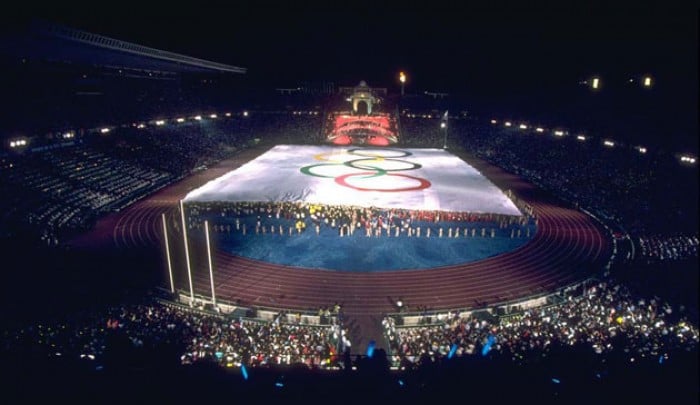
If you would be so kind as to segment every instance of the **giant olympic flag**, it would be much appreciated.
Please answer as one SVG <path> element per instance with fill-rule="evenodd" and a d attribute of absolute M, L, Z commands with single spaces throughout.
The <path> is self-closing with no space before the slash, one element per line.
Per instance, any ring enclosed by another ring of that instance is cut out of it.
<path fill-rule="evenodd" d="M 398 208 L 420 210 L 433 210 L 522 215 L 513 203 L 505 194 L 473 167 L 443 149 L 414 149 L 278 145 L 255 159 L 189 193 L 185 198 L 185 202 L 243 201 L 254 202 L 300 202 L 384 208 Z"/>

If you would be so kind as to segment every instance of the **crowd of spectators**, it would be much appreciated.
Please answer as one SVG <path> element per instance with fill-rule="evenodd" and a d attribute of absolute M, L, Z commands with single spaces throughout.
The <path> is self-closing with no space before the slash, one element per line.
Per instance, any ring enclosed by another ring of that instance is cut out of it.
<path fill-rule="evenodd" d="M 511 172 L 515 173 L 569 201 L 579 207 L 589 210 L 603 220 L 620 226 L 634 238 L 649 239 L 655 238 L 672 239 L 680 233 L 697 239 L 697 191 L 695 186 L 687 186 L 697 181 L 697 172 L 681 165 L 672 155 L 661 153 L 641 153 L 636 149 L 618 145 L 606 146 L 601 141 L 591 137 L 580 140 L 575 136 L 563 133 L 559 136 L 536 132 L 533 127 L 526 130 L 470 120 L 454 120 L 449 121 L 448 147 L 467 151 Z M 419 118 L 401 117 L 401 143 L 414 147 L 441 147 L 444 141 L 439 117 Z M 688 254 L 697 256 L 696 250 L 689 247 Z"/>
<path fill-rule="evenodd" d="M 251 112 L 249 118 L 256 137 L 265 140 L 269 140 L 273 141 L 277 144 L 317 144 L 322 143 L 322 113 L 317 109 L 310 110 L 301 110 L 255 111 Z"/>
<path fill-rule="evenodd" d="M 692 257 L 697 257 L 699 241 L 697 235 L 692 236 L 684 235 L 662 237 L 660 236 L 639 237 L 637 241 L 637 248 L 636 253 L 643 262 L 650 263 L 655 263 L 669 261 L 678 261 Z"/>
<path fill-rule="evenodd" d="M 9 197 L 5 203 L 5 216 L 27 226 L 35 228 L 41 240 L 50 245 L 58 244 L 62 229 L 87 229 L 100 213 L 119 208 L 173 181 L 176 177 L 170 173 L 132 161 L 121 160 L 87 145 L 81 144 L 4 158 L 0 181 L 0 190 Z"/>
<path fill-rule="evenodd" d="M 118 305 L 104 310 L 93 310 L 73 315 L 65 320 L 41 322 L 16 330 L 5 330 L 2 337 L 2 352 L 31 356 L 39 360 L 46 357 L 61 357 L 89 361 L 96 366 L 103 367 L 111 361 L 110 349 L 124 350 L 124 347 L 113 347 L 121 341 L 136 356 L 148 356 L 162 351 L 172 357 L 163 360 L 170 363 L 189 364 L 204 362 L 212 362 L 226 367 L 284 365 L 302 364 L 312 368 L 337 367 L 341 353 L 351 345 L 347 332 L 339 322 L 314 325 L 302 323 L 301 314 L 278 313 L 272 321 L 233 316 L 153 299 L 138 303 Z"/>
<path fill-rule="evenodd" d="M 97 218 L 107 212 L 121 209 L 155 191 L 198 170 L 231 156 L 238 151 L 263 140 L 272 139 L 298 143 L 317 141 L 320 133 L 320 119 L 315 111 L 302 115 L 291 112 L 269 113 L 240 113 L 232 117 L 204 117 L 200 121 L 189 117 L 182 123 L 171 122 L 166 125 L 136 124 L 118 128 L 103 134 L 86 134 L 67 140 L 40 143 L 18 153 L 5 153 L 1 158 L 0 192 L 9 197 L 0 202 L 3 214 L 0 223 L 3 234 L 29 230 L 46 245 L 58 245 L 65 236 L 92 226 Z"/>
<path fill-rule="evenodd" d="M 400 132 L 399 143 L 407 147 L 428 147 L 435 148 L 443 146 L 444 138 L 444 132 L 440 128 L 440 121 L 438 117 L 424 118 L 421 116 L 414 117 L 413 114 L 403 114 L 400 118 Z"/>
<path fill-rule="evenodd" d="M 582 294 L 569 294 L 563 304 L 527 309 L 521 313 L 495 318 L 472 315 L 462 318 L 457 314 L 449 314 L 446 322 L 435 325 L 411 327 L 397 327 L 395 318 L 388 317 L 383 320 L 386 335 L 391 344 L 393 361 L 406 367 L 448 356 L 496 355 L 523 364 L 534 362 L 549 355 L 556 348 L 579 345 L 586 346 L 591 354 L 606 356 L 612 355 L 625 356 L 628 362 L 644 359 L 663 362 L 673 353 L 696 350 L 699 338 L 698 329 L 686 320 L 684 307 L 675 308 L 656 297 L 649 299 L 637 299 L 623 285 L 608 280 L 598 282 L 583 289 Z"/>

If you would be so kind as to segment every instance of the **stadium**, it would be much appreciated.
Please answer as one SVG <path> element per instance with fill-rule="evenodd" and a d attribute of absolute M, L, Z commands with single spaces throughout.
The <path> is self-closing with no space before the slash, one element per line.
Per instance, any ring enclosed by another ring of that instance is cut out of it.
<path fill-rule="evenodd" d="M 233 397 L 263 400 L 300 400 L 305 396 L 348 395 L 340 401 L 385 400 L 419 401 L 454 398 L 449 387 L 470 384 L 479 398 L 560 400 L 608 398 L 680 398 L 682 403 L 697 401 L 697 256 L 697 147 L 655 146 L 650 139 L 616 137 L 609 126 L 597 130 L 557 124 L 546 115 L 526 117 L 479 108 L 443 93 L 410 89 L 411 77 L 401 70 L 391 85 L 355 76 L 335 86 L 316 81 L 262 91 L 260 84 L 247 82 L 248 69 L 164 50 L 52 23 L 35 21 L 3 39 L 5 69 L 18 80 L 12 85 L 29 93 L 6 122 L 0 189 L 4 191 L 2 230 L 4 256 L 18 259 L 8 266 L 4 305 L 21 308 L 9 317 L 3 336 L 3 356 L 19 399 L 42 400 L 46 392 L 23 392 L 34 383 L 65 398 L 83 399 L 130 384 L 142 395 L 175 402 Z M 581 100 L 576 110 L 599 108 L 600 100 Z M 167 388 L 173 384 L 191 384 L 193 392 L 179 393 Z M 651 75 L 639 79 L 640 90 L 651 92 Z M 586 91 L 598 92 L 599 78 L 583 84 Z M 92 382 L 79 393 L 74 378 Z M 498 391 L 506 383 L 513 391 Z"/>

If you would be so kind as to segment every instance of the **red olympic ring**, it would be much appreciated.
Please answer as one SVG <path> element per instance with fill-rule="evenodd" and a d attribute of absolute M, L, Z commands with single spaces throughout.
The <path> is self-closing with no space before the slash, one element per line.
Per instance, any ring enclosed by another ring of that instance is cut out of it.
<path fill-rule="evenodd" d="M 352 173 L 339 176 L 335 178 L 335 182 L 340 185 L 361 191 L 395 192 L 413 191 L 426 189 L 430 187 L 431 183 L 426 179 L 416 177 L 397 173 L 387 173 L 386 176 L 394 176 L 408 178 L 416 180 L 420 182 L 418 186 L 393 189 L 382 189 L 364 188 L 351 185 L 346 182 L 346 178 L 356 176 L 371 175 L 376 173 L 370 172 L 363 172 L 359 173 Z"/>

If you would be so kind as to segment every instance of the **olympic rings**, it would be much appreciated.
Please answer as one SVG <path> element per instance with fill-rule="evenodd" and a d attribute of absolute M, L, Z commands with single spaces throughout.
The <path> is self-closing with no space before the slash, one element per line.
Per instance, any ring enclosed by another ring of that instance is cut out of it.
<path fill-rule="evenodd" d="M 387 172 L 405 171 L 410 170 L 414 170 L 422 168 L 421 164 L 416 163 L 404 160 L 397 159 L 391 158 L 385 158 L 381 160 L 388 159 L 387 161 L 407 163 L 412 166 L 407 168 L 391 169 L 383 169 Z M 356 162 L 370 160 L 376 160 L 372 158 L 364 158 L 362 159 L 357 159 L 343 162 L 343 164 L 349 167 L 365 170 L 373 170 L 377 169 L 372 166 L 357 165 Z"/>
<path fill-rule="evenodd" d="M 320 153 L 313 156 L 315 160 L 328 163 L 319 163 L 305 166 L 299 169 L 303 174 L 323 178 L 332 178 L 339 185 L 361 191 L 392 192 L 399 192 L 423 190 L 431 187 L 431 182 L 426 179 L 392 172 L 415 170 L 422 168 L 421 164 L 397 158 L 409 157 L 412 153 L 404 150 L 387 148 L 376 148 L 372 149 L 364 148 L 353 148 L 341 153 Z M 404 187 L 392 189 L 366 188 L 348 184 L 347 179 L 351 177 L 362 176 L 363 179 L 384 176 L 402 177 L 415 180 L 419 182 L 418 186 Z M 314 173 L 313 169 L 320 166 L 343 166 L 365 171 L 364 172 L 343 174 L 338 176 L 331 176 Z M 409 167 L 394 169 L 387 169 L 371 165 L 359 164 L 357 162 L 366 162 L 389 162 L 394 161 L 410 165 Z M 348 155 L 360 156 L 360 159 L 344 160 L 331 159 L 333 156 Z M 382 153 L 388 152 L 388 156 Z M 371 152 L 378 152 L 377 154 Z"/>
<path fill-rule="evenodd" d="M 339 155 L 343 155 L 345 153 L 332 153 L 328 152 L 326 153 L 321 153 L 314 155 L 314 159 L 320 161 L 333 162 L 340 163 L 344 162 L 341 160 L 331 159 L 330 157 Z"/>
<path fill-rule="evenodd" d="M 422 190 L 430 187 L 431 183 L 426 179 L 416 177 L 403 174 L 388 173 L 387 176 L 391 176 L 408 178 L 416 180 L 420 182 L 418 186 L 393 189 L 387 189 L 365 188 L 354 186 L 346 182 L 346 178 L 366 174 L 372 174 L 372 172 L 363 172 L 361 173 L 352 173 L 339 176 L 335 178 L 335 182 L 340 185 L 362 191 L 396 192 Z M 367 177 L 373 177 L 372 175 Z"/>
<path fill-rule="evenodd" d="M 300 171 L 304 174 L 316 177 L 327 178 L 336 178 L 336 176 L 330 176 L 318 174 L 312 172 L 312 168 L 320 166 L 337 166 L 340 164 L 334 163 L 318 163 L 320 164 L 315 164 L 302 167 Z M 362 170 L 375 170 L 376 172 L 371 176 L 365 177 L 374 177 L 381 176 L 387 174 L 387 170 L 378 167 L 368 166 L 372 169 L 367 169 L 363 168 Z"/>

